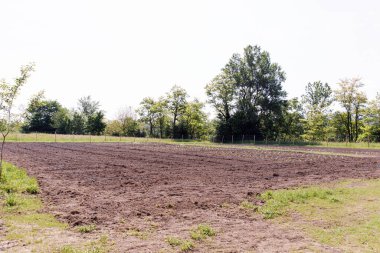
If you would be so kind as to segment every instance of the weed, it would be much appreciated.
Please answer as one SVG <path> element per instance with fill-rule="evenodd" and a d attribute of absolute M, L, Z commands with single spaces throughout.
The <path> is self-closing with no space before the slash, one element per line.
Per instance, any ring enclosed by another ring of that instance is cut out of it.
<path fill-rule="evenodd" d="M 184 240 L 186 241 L 183 241 L 180 247 L 181 251 L 185 252 L 190 251 L 193 249 L 194 249 L 194 243 L 190 241 Z"/>
<path fill-rule="evenodd" d="M 26 188 L 26 192 L 28 192 L 30 194 L 37 194 L 39 191 L 39 187 L 36 185 L 31 185 Z"/>
<path fill-rule="evenodd" d="M 248 210 L 256 211 L 258 210 L 258 206 L 257 206 L 250 202 L 246 200 L 245 199 L 242 203 L 241 201 L 240 208 Z"/>
<path fill-rule="evenodd" d="M 166 239 L 167 243 L 171 246 L 178 246 L 182 244 L 182 240 L 180 238 L 174 237 L 169 237 L 167 238 Z"/>
<path fill-rule="evenodd" d="M 197 240 L 199 241 L 216 235 L 216 233 L 209 225 L 203 224 L 201 224 L 196 228 L 191 231 L 190 230 L 190 235 L 193 240 Z"/>
<path fill-rule="evenodd" d="M 5 205 L 9 207 L 13 207 L 17 205 L 17 201 L 15 195 L 11 193 L 12 194 L 8 194 L 6 197 L 5 201 Z"/>
<path fill-rule="evenodd" d="M 77 229 L 80 233 L 89 233 L 95 230 L 96 230 L 96 226 L 93 224 L 89 225 L 78 226 Z"/>
<path fill-rule="evenodd" d="M 129 236 L 133 236 L 143 240 L 146 240 L 148 237 L 148 232 L 142 231 L 138 229 L 133 228 L 135 229 L 130 229 L 127 231 L 127 235 Z"/>

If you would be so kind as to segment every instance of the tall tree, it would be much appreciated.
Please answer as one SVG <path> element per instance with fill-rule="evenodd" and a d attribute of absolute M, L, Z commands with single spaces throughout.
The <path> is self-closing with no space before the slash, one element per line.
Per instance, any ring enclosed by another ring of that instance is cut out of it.
<path fill-rule="evenodd" d="M 208 98 L 207 102 L 211 104 L 217 112 L 219 119 L 225 122 L 228 122 L 233 112 L 234 106 L 234 97 L 235 89 L 234 84 L 235 86 L 234 80 L 225 73 L 223 72 L 218 75 L 208 84 L 207 84 L 205 88 Z"/>
<path fill-rule="evenodd" d="M 78 108 L 79 112 L 87 118 L 93 115 L 98 111 L 100 106 L 98 101 L 96 101 L 92 100 L 91 96 L 86 96 L 84 97 L 83 97 L 78 100 Z"/>
<path fill-rule="evenodd" d="M 304 136 L 307 139 L 315 141 L 316 140 L 324 140 L 326 137 L 326 130 L 328 126 L 328 112 L 329 108 L 333 101 L 332 90 L 330 86 L 326 83 L 323 84 L 321 81 L 316 81 L 318 82 L 308 83 L 305 89 L 305 93 L 302 97 L 306 118 L 305 123 L 306 132 Z"/>
<path fill-rule="evenodd" d="M 346 126 L 346 134 L 349 141 L 355 141 L 358 139 L 359 133 L 360 110 L 367 101 L 365 94 L 360 90 L 364 85 L 359 78 L 353 78 L 349 79 L 343 79 L 338 83 L 339 87 L 335 92 L 335 96 L 337 100 L 345 110 L 346 118 L 345 124 Z"/>
<path fill-rule="evenodd" d="M 156 103 L 153 98 L 149 97 L 147 97 L 143 99 L 138 110 L 137 110 L 139 114 L 142 121 L 149 125 L 149 135 L 152 136 L 153 136 L 156 119 L 157 116 L 154 109 L 155 103 Z"/>
<path fill-rule="evenodd" d="M 176 124 L 179 117 L 184 111 L 186 107 L 186 100 L 188 96 L 186 90 L 176 85 L 174 85 L 168 95 L 167 94 L 168 109 L 172 116 L 172 138 L 176 138 Z"/>
<path fill-rule="evenodd" d="M 12 111 L 14 105 L 14 101 L 18 94 L 21 87 L 25 85 L 30 76 L 30 74 L 34 69 L 34 64 L 29 64 L 21 67 L 20 72 L 20 76 L 16 78 L 14 84 L 10 84 L 3 80 L 0 81 L 0 129 L 2 137 L 2 141 L 0 155 L 0 178 L 2 177 L 3 153 L 5 143 L 6 139 L 9 134 L 13 130 L 17 123 L 16 118 Z"/>
<path fill-rule="evenodd" d="M 285 97 L 286 93 L 282 88 L 282 84 L 285 80 L 285 74 L 277 63 L 272 63 L 268 52 L 264 51 L 258 46 L 253 46 L 249 45 L 244 50 L 243 56 L 236 54 L 233 55 L 223 70 L 228 80 L 232 80 L 234 89 L 236 109 L 233 116 L 231 134 L 256 134 L 261 138 L 265 137 L 274 138 L 278 136 L 282 119 L 283 110 L 286 103 Z"/>

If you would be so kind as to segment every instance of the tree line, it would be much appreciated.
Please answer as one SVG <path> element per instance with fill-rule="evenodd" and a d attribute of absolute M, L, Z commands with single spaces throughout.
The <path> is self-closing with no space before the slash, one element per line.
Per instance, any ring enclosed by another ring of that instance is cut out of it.
<path fill-rule="evenodd" d="M 169 91 L 158 98 L 148 97 L 142 99 L 139 107 L 135 110 L 128 106 L 120 110 L 115 120 L 107 121 L 98 101 L 92 100 L 90 96 L 79 98 L 77 108 L 70 110 L 62 106 L 58 101 L 46 99 L 43 92 L 39 93 L 31 98 L 25 111 L 20 131 L 71 134 L 91 134 L 95 135 L 106 134 L 118 136 L 148 136 L 160 138 L 176 138 L 205 139 L 213 137 L 218 141 L 228 136 L 254 136 L 258 140 L 279 140 L 290 141 L 294 140 L 317 141 L 380 141 L 380 94 L 370 101 L 362 90 L 364 85 L 359 77 L 343 79 L 337 84 L 337 89 L 333 90 L 329 84 L 321 81 L 314 81 L 306 84 L 304 94 L 299 98 L 287 99 L 287 94 L 282 85 L 286 79 L 286 74 L 279 64 L 272 61 L 269 53 L 256 46 L 247 46 L 241 54 L 233 54 L 221 71 L 205 86 L 207 101 L 202 102 L 195 98 L 191 100 L 186 90 L 176 85 Z M 216 119 L 211 119 L 204 110 L 206 102 L 215 109 Z"/>

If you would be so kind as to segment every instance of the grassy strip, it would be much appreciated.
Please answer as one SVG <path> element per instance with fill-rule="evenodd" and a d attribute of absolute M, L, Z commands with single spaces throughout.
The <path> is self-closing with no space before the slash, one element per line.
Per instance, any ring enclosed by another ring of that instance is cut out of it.
<path fill-rule="evenodd" d="M 12 133 L 8 136 L 7 140 L 11 142 L 82 142 L 139 142 L 137 143 L 146 142 L 151 142 L 175 144 L 176 143 L 190 144 L 217 145 L 229 145 L 236 146 L 242 143 L 230 144 L 213 143 L 209 141 L 205 141 L 186 139 L 168 139 L 133 137 L 102 136 L 76 135 L 69 135 L 37 133 L 24 134 L 22 133 Z M 267 145 L 262 141 L 257 141 L 255 146 L 264 147 L 268 148 L 279 145 L 283 147 L 301 146 L 308 147 L 318 147 L 341 148 L 376 149 L 380 149 L 380 143 L 372 143 L 368 144 L 363 142 L 359 143 L 331 142 L 317 142 L 312 144 L 308 144 L 304 142 L 300 143 L 300 145 L 289 143 L 282 143 L 274 142 Z M 245 140 L 244 145 L 252 146 L 251 142 Z"/>
<path fill-rule="evenodd" d="M 68 236 L 68 225 L 59 221 L 52 215 L 42 211 L 43 206 L 38 194 L 40 190 L 36 179 L 28 176 L 25 171 L 8 163 L 4 163 L 2 178 L 0 180 L 0 212 L 0 218 L 5 226 L 6 231 L 4 235 L 0 237 L 0 241 L 6 241 L 14 244 L 14 247 L 9 248 L 9 252 L 21 251 L 44 252 L 69 253 L 75 253 L 108 252 L 110 245 L 103 236 L 98 240 L 82 243 L 76 243 L 77 246 L 68 245 L 60 246 L 56 246 L 63 243 L 65 239 L 76 240 L 75 233 L 73 238 L 72 233 Z M 56 238 L 60 238 L 61 242 L 57 242 Z M 83 229 L 90 233 L 89 228 Z"/>
<path fill-rule="evenodd" d="M 318 187 L 310 187 L 286 190 L 268 191 L 262 194 L 261 197 L 265 202 L 264 206 L 254 207 L 245 203 L 241 205 L 246 209 L 256 210 L 268 219 L 273 219 L 291 227 L 298 227 L 302 229 L 313 238 L 321 243 L 336 247 L 346 251 L 376 252 L 380 251 L 380 179 L 375 180 L 358 180 L 346 181 L 338 183 L 334 186 Z"/>

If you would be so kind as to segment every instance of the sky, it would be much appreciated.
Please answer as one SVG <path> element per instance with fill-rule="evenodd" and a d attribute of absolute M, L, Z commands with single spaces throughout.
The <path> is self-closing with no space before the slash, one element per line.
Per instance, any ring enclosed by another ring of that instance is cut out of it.
<path fill-rule="evenodd" d="M 204 87 L 223 68 L 233 53 L 241 53 L 248 44 L 257 45 L 270 53 L 272 61 L 278 63 L 286 73 L 287 79 L 283 86 L 290 98 L 302 95 L 307 83 L 320 80 L 329 83 L 334 89 L 341 78 L 361 77 L 369 98 L 375 97 L 376 92 L 380 92 L 380 14 L 380 1 L 374 0 L 293 0 L 249 0 L 188 0 L 150 0 L 129 1 L 125 0 L 67 0 L 63 1 L 41 0 L 0 0 L 0 77 L 10 82 L 18 75 L 20 66 L 34 61 L 36 65 L 36 70 L 21 91 L 17 101 L 17 109 L 25 107 L 32 95 L 44 89 L 47 98 L 57 100 L 64 106 L 70 108 L 76 107 L 78 98 L 89 95 L 99 102 L 108 119 L 115 118 L 119 109 L 130 105 L 136 109 L 143 98 L 149 96 L 157 98 L 170 90 L 174 84 L 184 87 L 192 98 L 206 100 Z M 208 111 L 213 114 L 209 106 Z"/>

